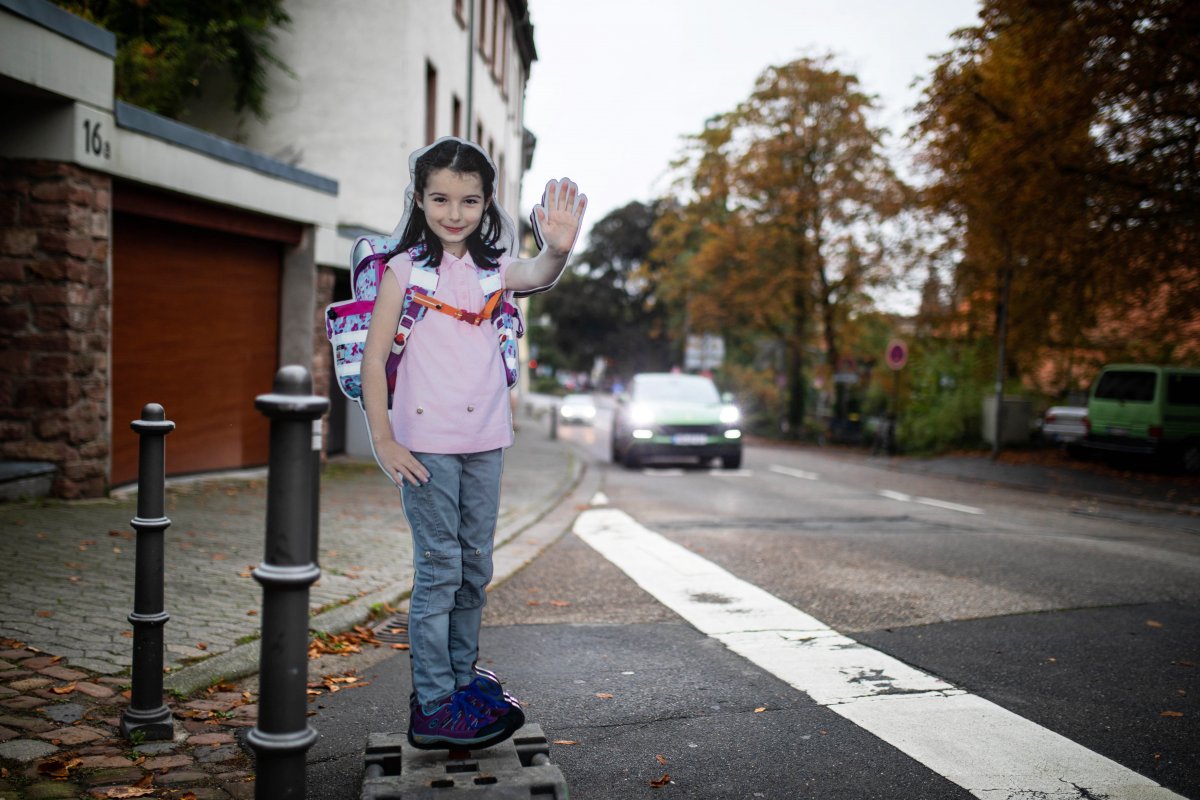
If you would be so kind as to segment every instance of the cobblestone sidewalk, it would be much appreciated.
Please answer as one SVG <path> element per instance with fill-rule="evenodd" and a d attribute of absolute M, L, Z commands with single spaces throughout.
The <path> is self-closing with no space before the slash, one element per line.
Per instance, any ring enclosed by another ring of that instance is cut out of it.
<path fill-rule="evenodd" d="M 0 640 L 0 800 L 47 800 L 57 798 L 166 798 L 176 800 L 241 800 L 255 795 L 251 760 L 236 743 L 235 730 L 254 725 L 257 711 L 253 694 L 226 691 L 219 685 L 192 700 L 173 705 L 177 731 L 174 741 L 133 744 L 124 740 L 119 731 L 119 719 L 127 703 L 128 679 L 95 674 L 73 667 L 70 660 L 43 652 L 11 639 Z"/>

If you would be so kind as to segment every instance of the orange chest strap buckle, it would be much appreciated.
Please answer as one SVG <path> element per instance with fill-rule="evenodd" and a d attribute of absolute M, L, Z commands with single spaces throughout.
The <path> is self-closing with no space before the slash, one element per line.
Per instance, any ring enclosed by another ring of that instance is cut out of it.
<path fill-rule="evenodd" d="M 412 302 L 431 310 L 437 311 L 474 326 L 478 326 L 490 318 L 503 292 L 497 292 L 493 294 L 481 312 L 472 312 L 463 310 L 437 300 L 425 294 L 414 292 L 412 296 Z"/>

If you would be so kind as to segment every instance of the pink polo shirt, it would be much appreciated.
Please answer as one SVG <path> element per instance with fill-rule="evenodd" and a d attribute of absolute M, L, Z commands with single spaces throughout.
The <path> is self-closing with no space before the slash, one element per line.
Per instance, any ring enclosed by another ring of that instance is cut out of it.
<path fill-rule="evenodd" d="M 481 452 L 511 446 L 514 440 L 508 391 L 496 328 L 488 322 L 474 326 L 429 309 L 414 326 L 399 366 L 390 416 L 394 438 L 411 451 L 444 454 Z M 446 253 L 441 261 L 435 297 L 455 307 L 476 313 L 482 310 L 485 299 L 469 252 L 462 260 Z M 389 260 L 388 270 L 403 291 L 407 286 L 413 263 L 405 252 Z M 512 259 L 503 255 L 499 260 L 502 282 Z"/>

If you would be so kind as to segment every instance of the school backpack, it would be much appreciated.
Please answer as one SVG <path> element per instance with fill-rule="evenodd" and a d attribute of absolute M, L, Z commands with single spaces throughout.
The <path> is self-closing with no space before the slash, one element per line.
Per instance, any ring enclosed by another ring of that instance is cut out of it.
<path fill-rule="evenodd" d="M 439 302 L 433 297 L 438 281 L 438 268 L 427 263 L 425 246 L 419 245 L 407 251 L 413 266 L 405 292 L 400 319 L 385 369 L 388 383 L 388 405 L 390 409 L 400 358 L 416 324 L 430 310 L 451 315 L 467 324 L 493 326 L 496 330 L 508 387 L 515 386 L 518 376 L 518 339 L 524 335 L 524 325 L 512 293 L 503 291 L 499 271 L 475 267 L 485 301 L 484 309 L 476 315 Z M 326 311 L 326 333 L 333 350 L 334 367 L 339 387 L 348 398 L 362 403 L 361 365 L 372 312 L 389 257 L 396 252 L 399 242 L 396 238 L 380 236 L 364 236 L 357 239 L 351 251 L 351 273 L 352 299 L 330 304 Z"/>

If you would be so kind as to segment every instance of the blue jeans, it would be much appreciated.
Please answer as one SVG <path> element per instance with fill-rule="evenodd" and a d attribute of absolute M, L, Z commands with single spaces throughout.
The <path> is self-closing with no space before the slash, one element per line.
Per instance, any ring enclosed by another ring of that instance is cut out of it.
<path fill-rule="evenodd" d="M 499 504 L 503 449 L 467 454 L 413 453 L 431 474 L 428 483 L 416 487 L 406 482 L 401 489 L 405 514 L 413 534 L 414 581 L 409 610 L 409 630 L 413 685 L 419 702 L 427 712 L 471 679 L 478 652 L 482 613 L 486 600 L 486 588 L 492 577 L 492 554 Z"/>

